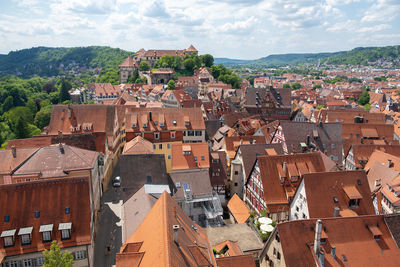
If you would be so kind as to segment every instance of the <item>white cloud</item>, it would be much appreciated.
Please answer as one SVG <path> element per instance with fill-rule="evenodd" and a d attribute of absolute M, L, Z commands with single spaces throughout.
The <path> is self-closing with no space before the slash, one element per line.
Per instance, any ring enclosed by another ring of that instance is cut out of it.
<path fill-rule="evenodd" d="M 369 27 L 363 27 L 358 29 L 357 31 L 361 33 L 371 33 L 386 30 L 393 28 L 390 25 L 386 24 L 378 24 L 380 25 L 376 25 Z"/>
<path fill-rule="evenodd" d="M 396 0 L 377 0 L 364 14 L 364 15 L 361 20 L 363 22 L 385 22 L 390 21 L 394 19 L 399 15 L 400 9 L 400 1 Z"/>

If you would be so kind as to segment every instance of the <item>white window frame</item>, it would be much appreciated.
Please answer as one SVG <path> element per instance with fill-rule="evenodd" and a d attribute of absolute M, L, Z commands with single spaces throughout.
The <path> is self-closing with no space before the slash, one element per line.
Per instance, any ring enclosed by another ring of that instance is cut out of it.
<path fill-rule="evenodd" d="M 44 242 L 50 242 L 51 240 L 51 233 L 50 231 L 46 231 L 42 233 L 43 241 Z"/>
<path fill-rule="evenodd" d="M 71 238 L 70 231 L 69 229 L 63 229 L 62 231 L 61 229 L 61 234 L 62 240 L 70 239 Z"/>

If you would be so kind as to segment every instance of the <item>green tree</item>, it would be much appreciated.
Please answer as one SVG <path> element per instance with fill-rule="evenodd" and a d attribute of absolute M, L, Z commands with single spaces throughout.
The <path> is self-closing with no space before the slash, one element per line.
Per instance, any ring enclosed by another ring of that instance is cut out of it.
<path fill-rule="evenodd" d="M 146 61 L 141 61 L 139 65 L 139 70 L 142 71 L 149 71 L 150 69 L 150 64 Z"/>
<path fill-rule="evenodd" d="M 324 109 L 324 105 L 320 105 L 316 107 L 317 110 L 321 110 L 323 107 Z"/>
<path fill-rule="evenodd" d="M 73 257 L 69 251 L 64 251 L 66 252 L 62 253 L 57 241 L 53 240 L 51 244 L 50 250 L 46 250 L 43 252 L 44 260 L 44 267 L 72 267 L 74 262 Z"/>
<path fill-rule="evenodd" d="M 26 108 L 27 106 L 32 112 L 34 114 L 37 112 L 38 108 L 37 104 L 35 103 L 37 102 L 32 99 L 29 99 L 26 104 Z"/>
<path fill-rule="evenodd" d="M 59 97 L 59 103 L 61 103 L 65 101 L 66 100 L 70 100 L 70 98 L 69 91 L 72 87 L 69 82 L 65 81 L 67 80 L 62 80 L 60 92 Z"/>
<path fill-rule="evenodd" d="M 300 83 L 296 82 L 297 83 L 293 83 L 291 86 L 293 90 L 297 90 L 301 88 L 302 86 Z"/>
<path fill-rule="evenodd" d="M 192 58 L 188 58 L 184 60 L 184 66 L 186 70 L 188 70 L 193 71 L 193 70 L 195 67 L 195 62 Z"/>
<path fill-rule="evenodd" d="M 30 132 L 27 124 L 23 117 L 19 117 L 17 120 L 16 124 L 15 129 L 16 138 L 18 139 L 27 138 L 30 136 Z"/>
<path fill-rule="evenodd" d="M 208 54 L 203 54 L 205 55 L 200 56 L 201 60 L 205 67 L 209 67 L 208 68 L 212 66 L 214 62 L 214 59 L 212 55 Z"/>
<path fill-rule="evenodd" d="M 322 85 L 320 84 L 316 84 L 318 85 L 313 86 L 313 90 L 320 89 L 322 88 Z"/>
<path fill-rule="evenodd" d="M 14 107 L 13 97 L 11 96 L 7 96 L 7 97 L 4 102 L 2 106 L 3 112 L 5 112 L 9 110 Z"/>
<path fill-rule="evenodd" d="M 358 104 L 363 106 L 369 103 L 370 99 L 370 95 L 369 94 L 365 89 L 362 94 L 358 100 Z"/>
<path fill-rule="evenodd" d="M 135 83 L 140 84 L 147 84 L 147 78 L 145 77 L 139 77 L 135 82 Z"/>
<path fill-rule="evenodd" d="M 52 112 L 51 106 L 45 106 L 47 107 L 43 108 L 38 112 L 36 114 L 34 119 L 34 123 L 38 128 L 42 129 L 49 124 L 51 116 L 51 110 Z"/>
<path fill-rule="evenodd" d="M 291 88 L 290 84 L 286 83 L 284 85 L 283 83 L 283 88 Z"/>
<path fill-rule="evenodd" d="M 127 82 L 130 83 L 135 83 L 135 81 L 139 78 L 139 74 L 137 69 L 136 69 L 133 74 L 134 75 L 129 76 Z"/>
<path fill-rule="evenodd" d="M 175 81 L 173 80 L 169 80 L 171 81 L 168 81 L 167 85 L 167 89 L 170 90 L 174 90 L 175 88 Z"/>

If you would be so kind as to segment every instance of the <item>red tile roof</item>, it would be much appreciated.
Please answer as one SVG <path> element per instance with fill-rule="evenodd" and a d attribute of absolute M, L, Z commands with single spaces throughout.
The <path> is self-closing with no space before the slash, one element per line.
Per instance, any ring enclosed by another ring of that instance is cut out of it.
<path fill-rule="evenodd" d="M 204 229 L 194 223 L 176 202 L 165 192 L 164 192 L 155 204 L 137 230 L 122 246 L 120 252 L 117 256 L 116 266 L 200 266 L 216 266 L 216 263 L 207 233 Z M 133 245 L 132 249 L 129 248 Z"/>
<path fill-rule="evenodd" d="M 371 266 L 398 266 L 400 259 L 400 252 L 390 233 L 383 216 L 376 215 L 355 217 L 322 219 L 323 231 L 327 234 L 326 244 L 322 244 L 321 248 L 325 255 L 325 266 L 354 266 L 358 267 Z M 315 229 L 316 220 L 298 220 L 278 224 L 277 229 L 281 241 L 283 256 L 286 266 L 316 266 L 314 249 Z M 378 229 L 382 234 L 379 240 L 375 240 L 373 235 L 368 226 Z M 331 257 L 331 248 L 336 247 L 336 258 Z"/>
<path fill-rule="evenodd" d="M 41 225 L 53 224 L 52 239 L 57 240 L 60 247 L 63 248 L 91 244 L 91 214 L 89 182 L 87 178 L 71 178 L 69 179 L 56 179 L 49 181 L 40 181 L 0 186 L 0 201 L 1 205 L 0 214 L 0 232 L 5 230 L 16 229 L 15 240 L 15 246 L 4 249 L 4 243 L 0 241 L 0 253 L 4 253 L 9 256 L 42 251 L 50 248 L 50 243 L 42 243 L 42 233 L 38 232 Z M 33 227 L 31 238 L 31 245 L 21 245 L 21 239 L 17 234 L 19 230 L 25 227 Z M 61 234 L 58 228 L 60 223 L 72 222 L 71 240 L 61 240 Z M 4 221 L 5 216 L 9 216 L 9 222 Z M 39 218 L 35 218 L 35 212 L 39 212 Z M 69 208 L 69 214 L 66 214 L 66 208 Z"/>

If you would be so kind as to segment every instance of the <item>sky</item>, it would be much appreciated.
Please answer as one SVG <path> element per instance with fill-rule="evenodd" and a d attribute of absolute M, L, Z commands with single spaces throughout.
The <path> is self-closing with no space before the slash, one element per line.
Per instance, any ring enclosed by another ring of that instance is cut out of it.
<path fill-rule="evenodd" d="M 348 50 L 362 46 L 383 46 L 400 44 L 400 0 L 209 0 L 27 0 L 0 0 L 0 54 L 6 54 L 11 51 L 38 46 L 64 47 L 98 45 L 116 47 L 131 51 L 136 51 L 142 48 L 149 49 L 186 49 L 192 44 L 199 50 L 199 54 L 209 53 L 216 57 L 223 57 L 243 59 L 255 59 L 272 54 L 321 52 L 330 52 Z"/>

